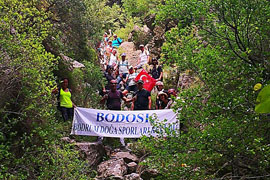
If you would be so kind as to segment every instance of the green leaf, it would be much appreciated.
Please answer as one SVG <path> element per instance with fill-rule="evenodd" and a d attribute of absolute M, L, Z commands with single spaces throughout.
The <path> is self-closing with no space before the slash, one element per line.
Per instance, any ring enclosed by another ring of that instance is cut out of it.
<path fill-rule="evenodd" d="M 270 113 L 270 85 L 265 86 L 263 89 L 262 89 L 258 95 L 258 96 L 256 100 L 257 104 L 258 103 L 255 107 L 255 112 L 258 113 Z"/>

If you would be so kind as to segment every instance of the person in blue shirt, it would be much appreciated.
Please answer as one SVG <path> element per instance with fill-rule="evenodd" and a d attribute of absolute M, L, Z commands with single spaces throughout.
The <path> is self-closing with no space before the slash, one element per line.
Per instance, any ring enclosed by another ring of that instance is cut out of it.
<path fill-rule="evenodd" d="M 116 33 L 115 35 L 114 33 L 113 38 L 114 38 L 112 42 L 112 46 L 118 48 L 119 48 L 119 47 L 123 41 L 121 38 L 117 37 Z"/>

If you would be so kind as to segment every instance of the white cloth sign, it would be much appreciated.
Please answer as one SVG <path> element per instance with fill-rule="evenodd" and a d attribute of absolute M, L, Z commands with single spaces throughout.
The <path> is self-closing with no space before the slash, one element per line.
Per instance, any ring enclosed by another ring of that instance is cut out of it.
<path fill-rule="evenodd" d="M 71 134 L 76 135 L 98 136 L 111 137 L 136 138 L 138 138 L 144 135 L 149 136 L 149 135 L 156 136 L 158 131 L 162 131 L 160 126 L 168 128 L 168 130 L 178 132 L 179 128 L 179 124 L 176 118 L 176 114 L 171 109 L 161 110 L 134 111 L 121 111 L 101 110 L 76 107 L 74 112 L 74 116 Z M 151 126 L 151 119 L 154 119 L 155 122 L 164 122 L 158 126 Z"/>

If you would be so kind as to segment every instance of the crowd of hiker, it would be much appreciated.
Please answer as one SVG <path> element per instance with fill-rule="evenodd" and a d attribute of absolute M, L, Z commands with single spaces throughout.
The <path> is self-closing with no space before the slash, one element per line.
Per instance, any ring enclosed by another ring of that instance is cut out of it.
<path fill-rule="evenodd" d="M 157 58 L 151 58 L 151 56 L 145 45 L 142 44 L 139 46 L 140 52 L 136 65 L 132 66 L 127 58 L 127 54 L 124 52 L 119 55 L 118 52 L 123 40 L 116 35 L 118 34 L 112 34 L 111 30 L 109 30 L 109 33 L 104 33 L 103 38 L 98 48 L 99 52 L 100 63 L 102 68 L 104 72 L 104 76 L 106 79 L 106 83 L 103 88 L 101 93 L 100 93 L 103 97 L 101 102 L 104 104 L 106 103 L 107 109 L 119 110 L 123 109 L 128 110 L 143 110 L 166 109 L 172 108 L 174 104 L 174 100 L 177 95 L 177 92 L 174 88 L 165 91 L 163 81 L 163 70 Z M 155 81 L 155 87 L 151 90 L 146 90 L 144 87 L 145 81 L 136 78 L 142 70 L 152 77 Z M 152 100 L 155 101 L 155 105 L 152 105 L 152 102 L 151 94 L 155 94 L 156 99 Z M 126 104 L 122 107 L 121 104 Z M 117 107 L 111 107 L 115 105 Z"/>
<path fill-rule="evenodd" d="M 105 33 L 101 42 L 98 48 L 100 64 L 107 82 L 103 87 L 99 94 L 102 96 L 100 103 L 106 105 L 107 110 L 152 110 L 169 109 L 174 106 L 177 95 L 177 91 L 173 88 L 166 90 L 164 89 L 163 78 L 163 71 L 162 67 L 159 63 L 158 59 L 152 58 L 146 47 L 142 44 L 139 46 L 140 54 L 136 63 L 136 66 L 132 66 L 128 60 L 125 52 L 119 56 L 118 52 L 123 40 L 115 34 L 113 36 L 110 30 L 109 34 Z M 54 89 L 52 93 L 57 94 L 58 102 L 58 108 L 62 114 L 64 121 L 66 121 L 73 118 L 74 110 L 76 106 L 73 102 L 71 96 L 72 91 L 69 87 L 69 83 L 67 77 L 61 80 L 61 87 Z M 146 83 L 149 83 L 149 80 L 143 80 L 142 76 L 149 76 L 155 84 L 149 89 L 145 88 Z M 125 147 L 125 143 L 124 138 L 120 138 L 121 147 Z M 102 143 L 104 137 L 98 137 L 97 142 Z M 138 78 L 138 77 L 142 71 L 145 74 Z M 151 100 L 155 101 L 153 104 Z"/>

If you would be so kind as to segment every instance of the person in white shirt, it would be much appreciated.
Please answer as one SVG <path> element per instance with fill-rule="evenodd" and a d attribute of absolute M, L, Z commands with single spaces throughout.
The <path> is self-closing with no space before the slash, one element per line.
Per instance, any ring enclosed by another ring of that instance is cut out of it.
<path fill-rule="evenodd" d="M 137 65 L 138 70 L 140 68 L 142 68 L 148 72 L 149 67 L 148 63 L 149 65 L 150 59 L 150 55 L 149 53 L 145 48 L 143 44 L 142 43 L 139 47 L 141 51 L 138 62 L 138 67 Z"/>
<path fill-rule="evenodd" d="M 118 73 L 119 74 L 117 78 L 117 82 L 118 84 L 117 88 L 118 90 L 121 86 L 120 84 L 123 79 L 127 79 L 126 78 L 129 72 L 129 68 L 130 64 L 129 63 L 126 59 L 126 54 L 124 53 L 121 54 L 121 59 L 118 63 L 117 67 Z"/>
<path fill-rule="evenodd" d="M 115 70 L 117 66 L 118 62 L 117 51 L 118 50 L 114 49 L 112 51 L 108 65 L 113 67 L 114 69 Z"/>
<path fill-rule="evenodd" d="M 137 91 L 137 86 L 135 80 L 136 76 L 137 78 L 138 73 L 135 72 L 133 66 L 129 66 L 129 73 L 126 78 L 127 79 L 122 80 L 125 82 L 127 87 L 126 88 L 123 92 L 123 93 L 125 96 L 128 92 L 133 91 L 133 92 Z"/>

